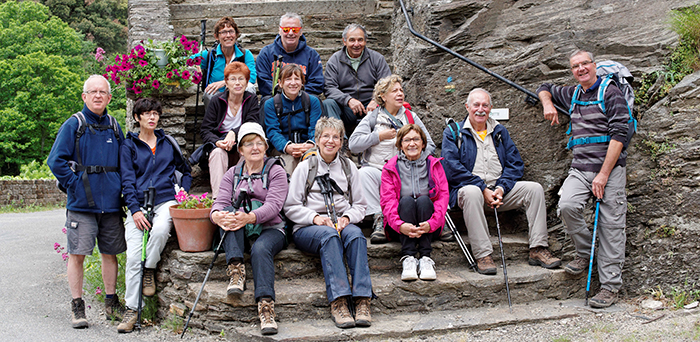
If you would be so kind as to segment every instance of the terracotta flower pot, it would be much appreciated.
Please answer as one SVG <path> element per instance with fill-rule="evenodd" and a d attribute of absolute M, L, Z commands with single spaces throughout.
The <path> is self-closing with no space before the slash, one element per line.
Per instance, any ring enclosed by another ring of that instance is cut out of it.
<path fill-rule="evenodd" d="M 216 227 L 209 219 L 210 208 L 196 209 L 177 209 L 176 204 L 169 208 L 170 212 L 176 232 L 179 245 L 181 250 L 187 252 L 199 252 L 206 251 L 211 249 L 214 234 Z"/>

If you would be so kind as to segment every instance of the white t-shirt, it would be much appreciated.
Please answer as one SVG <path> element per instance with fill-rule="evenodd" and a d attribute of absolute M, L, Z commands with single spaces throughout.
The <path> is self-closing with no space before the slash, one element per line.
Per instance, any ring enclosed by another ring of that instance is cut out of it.
<path fill-rule="evenodd" d="M 228 132 L 233 130 L 241 126 L 242 122 L 242 104 L 238 110 L 236 114 L 233 114 L 230 107 L 227 106 L 227 114 L 225 118 L 221 127 L 221 132 Z"/>

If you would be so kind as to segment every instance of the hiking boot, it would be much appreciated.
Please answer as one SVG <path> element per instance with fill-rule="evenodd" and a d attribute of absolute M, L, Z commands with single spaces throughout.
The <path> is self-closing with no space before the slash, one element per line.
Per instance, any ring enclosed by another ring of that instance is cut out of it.
<path fill-rule="evenodd" d="M 417 260 L 414 256 L 406 255 L 401 258 L 403 269 L 401 276 L 401 281 L 412 281 L 418 279 L 417 268 Z"/>
<path fill-rule="evenodd" d="M 383 216 L 382 213 L 374 213 L 373 231 L 370 236 L 370 240 L 372 244 L 382 244 L 387 242 L 387 239 L 384 230 Z"/>
<path fill-rule="evenodd" d="M 155 278 L 154 280 L 155 274 L 155 269 L 145 268 L 143 274 L 143 287 L 142 292 L 144 296 L 150 297 L 155 295 L 156 291 Z"/>
<path fill-rule="evenodd" d="M 481 274 L 488 275 L 496 275 L 497 273 L 497 269 L 495 264 L 491 256 L 492 255 L 488 255 L 484 257 L 476 260 L 477 266 L 477 272 Z"/>
<path fill-rule="evenodd" d="M 611 291 L 606 289 L 601 289 L 594 297 L 589 300 L 590 307 L 595 308 L 606 308 L 614 304 L 617 300 L 617 293 Z"/>
<path fill-rule="evenodd" d="M 128 333 L 132 332 L 136 323 L 137 323 L 138 317 L 137 311 L 130 309 L 128 309 L 124 315 L 123 319 L 117 327 L 118 333 Z"/>
<path fill-rule="evenodd" d="M 339 328 L 351 328 L 355 326 L 355 321 L 349 311 L 347 305 L 346 298 L 340 297 L 331 302 L 331 314 L 336 326 Z"/>
<path fill-rule="evenodd" d="M 114 294 L 112 298 L 105 298 L 105 315 L 107 320 L 121 320 L 124 313 L 126 309 L 120 301 L 117 295 L 118 294 Z"/>
<path fill-rule="evenodd" d="M 364 297 L 359 297 L 354 300 L 355 308 L 355 325 L 359 327 L 367 327 L 371 326 L 371 315 L 370 310 L 371 312 L 370 298 Z"/>
<path fill-rule="evenodd" d="M 227 288 L 227 295 L 240 295 L 244 293 L 245 287 L 246 274 L 245 271 L 245 263 L 239 263 L 237 264 L 229 264 L 227 270 L 227 274 L 230 278 L 230 282 Z"/>
<path fill-rule="evenodd" d="M 71 319 L 72 327 L 78 329 L 88 328 L 88 322 L 86 318 L 85 309 L 85 304 L 82 298 L 76 298 L 71 301 L 71 311 L 72 315 Z"/>
<path fill-rule="evenodd" d="M 576 258 L 565 266 L 564 267 L 565 271 L 569 274 L 574 275 L 578 275 L 585 271 L 589 265 L 589 260 L 576 256 Z"/>
<path fill-rule="evenodd" d="M 278 330 L 276 320 L 275 322 L 276 315 L 274 309 L 274 301 L 271 299 L 262 299 L 258 304 L 258 315 L 260 320 L 261 332 L 262 335 L 266 335 L 277 334 Z"/>
<path fill-rule="evenodd" d="M 545 247 L 536 247 L 530 249 L 528 264 L 534 266 L 542 266 L 543 268 L 550 269 L 556 268 L 561 265 L 561 261 L 559 258 L 553 257 L 550 251 Z"/>
<path fill-rule="evenodd" d="M 419 268 L 418 273 L 421 280 L 436 280 L 436 273 L 434 269 L 435 262 L 431 258 L 427 256 L 422 256 L 419 261 Z"/>
<path fill-rule="evenodd" d="M 456 239 L 453 233 L 450 229 L 447 229 L 443 228 L 441 233 L 439 237 L 440 241 L 447 242 L 454 242 L 457 240 Z"/>

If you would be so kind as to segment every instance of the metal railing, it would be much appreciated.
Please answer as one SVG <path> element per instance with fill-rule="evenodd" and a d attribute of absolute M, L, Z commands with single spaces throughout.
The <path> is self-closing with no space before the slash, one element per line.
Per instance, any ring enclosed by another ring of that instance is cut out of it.
<path fill-rule="evenodd" d="M 533 106 L 539 104 L 539 99 L 537 94 L 498 74 L 454 51 L 431 39 L 417 32 L 413 27 L 403 0 L 399 0 L 400 5 L 406 20 L 407 26 L 410 32 L 417 37 L 464 61 L 469 64 L 487 74 L 526 94 L 525 102 Z M 555 105 L 555 107 L 560 113 L 567 114 L 569 112 Z M 413 12 L 411 8 L 411 13 Z"/>

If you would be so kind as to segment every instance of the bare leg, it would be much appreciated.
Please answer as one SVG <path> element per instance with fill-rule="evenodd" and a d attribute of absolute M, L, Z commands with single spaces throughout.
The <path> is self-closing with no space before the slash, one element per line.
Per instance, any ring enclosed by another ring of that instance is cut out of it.
<path fill-rule="evenodd" d="M 114 294 L 116 291 L 116 284 L 118 269 L 117 257 L 114 255 L 101 254 L 102 260 L 102 276 L 105 288 L 106 294 Z M 81 283 L 82 286 L 82 280 Z"/>
<path fill-rule="evenodd" d="M 68 261 L 67 269 L 67 273 L 70 291 L 71 291 L 72 298 L 82 298 L 83 276 L 83 266 L 85 255 L 70 254 Z"/>

